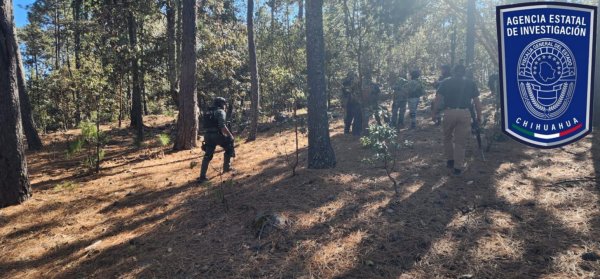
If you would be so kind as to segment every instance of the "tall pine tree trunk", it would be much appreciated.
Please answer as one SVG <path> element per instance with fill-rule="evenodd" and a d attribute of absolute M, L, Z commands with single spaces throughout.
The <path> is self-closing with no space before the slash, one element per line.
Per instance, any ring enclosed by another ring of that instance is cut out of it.
<path fill-rule="evenodd" d="M 257 135 L 257 129 L 259 112 L 260 94 L 258 70 L 256 52 L 255 42 L 254 37 L 254 25 L 253 21 L 254 9 L 254 0 L 248 0 L 247 21 L 248 46 L 249 52 L 249 64 L 251 76 L 251 119 L 250 128 L 248 138 L 249 142 L 255 140 Z"/>
<path fill-rule="evenodd" d="M 298 0 L 298 15 L 297 17 L 299 21 L 303 21 L 304 13 L 304 0 Z"/>
<path fill-rule="evenodd" d="M 183 24 L 181 77 L 179 103 L 179 112 L 177 124 L 177 134 L 174 146 L 174 150 L 188 150 L 197 147 L 197 137 L 199 125 L 199 117 L 198 100 L 196 92 L 196 15 L 196 0 L 183 0 L 183 7 L 182 16 Z"/>
<path fill-rule="evenodd" d="M 74 41 L 75 67 L 78 71 L 82 69 L 81 60 L 80 56 L 81 52 L 81 25 L 82 1 L 84 0 L 73 0 L 73 7 L 74 29 Z M 79 125 L 81 118 L 81 95 L 80 91 L 76 89 L 75 93 L 76 97 L 74 101 L 76 105 L 76 112 L 75 117 L 76 125 Z"/>
<path fill-rule="evenodd" d="M 327 110 L 327 101 L 325 71 L 325 51 L 323 31 L 323 14 L 322 12 L 323 0 L 306 0 L 306 37 L 307 41 L 308 103 L 308 168 L 316 169 L 333 168 L 336 164 L 335 154 L 330 142 L 329 129 Z"/>
<path fill-rule="evenodd" d="M 133 11 L 129 11 L 128 20 L 128 26 L 130 47 L 132 51 L 131 65 L 132 77 L 132 104 L 130 116 L 131 118 L 131 127 L 136 129 L 137 135 L 137 141 L 139 142 L 143 141 L 143 117 L 142 94 L 140 84 L 140 79 L 139 60 L 137 48 L 137 26 L 135 17 Z"/>
<path fill-rule="evenodd" d="M 16 40 L 14 32 L 14 27 L 12 11 L 12 0 L 3 0 L 0 4 L 0 208 L 21 203 L 28 199 L 31 195 L 31 187 L 28 179 L 27 166 L 23 145 L 22 132 L 22 126 L 20 110 L 17 75 L 18 69 L 17 65 Z"/>
<path fill-rule="evenodd" d="M 180 70 L 182 58 L 182 23 L 183 25 L 182 18 L 182 0 L 174 0 L 176 7 L 176 15 L 177 13 L 176 22 L 175 36 L 176 46 L 176 73 L 177 83 L 180 84 L 181 75 Z M 176 105 L 179 103 L 177 101 Z M 181 90 L 181 88 L 178 89 Z"/>
<path fill-rule="evenodd" d="M 140 43 L 140 48 L 139 59 L 138 59 L 140 67 L 140 88 L 142 96 L 143 104 L 143 115 L 148 115 L 149 113 L 147 103 L 147 95 L 145 83 L 146 69 L 145 63 L 144 62 L 145 52 L 144 43 Z M 142 18 L 139 23 L 139 31 L 141 35 L 142 38 L 144 38 L 144 19 Z"/>
<path fill-rule="evenodd" d="M 60 67 L 60 63 L 61 41 L 60 20 L 60 10 L 58 1 L 54 1 L 54 17 L 53 21 L 54 25 L 54 37 L 55 43 L 54 47 L 55 55 L 55 69 L 53 70 L 58 70 Z"/>
<path fill-rule="evenodd" d="M 34 121 L 29 97 L 27 93 L 25 81 L 25 75 L 21 55 L 18 47 L 18 43 L 14 39 L 14 46 L 16 55 L 17 71 L 17 82 L 19 94 L 20 107 L 21 111 L 22 121 L 24 132 L 26 137 L 29 150 L 40 150 L 43 145 L 36 128 L 35 121 Z"/>
<path fill-rule="evenodd" d="M 168 70 L 169 90 L 169 94 L 174 104 L 178 104 L 177 79 L 176 56 L 176 50 L 177 46 L 175 36 L 176 38 L 175 29 L 175 0 L 167 0 L 166 14 L 167 20 L 167 66 Z"/>
<path fill-rule="evenodd" d="M 472 66 L 471 64 L 473 63 L 475 54 L 475 22 L 476 4 L 476 0 L 467 0 L 467 17 L 466 40 L 466 55 L 465 66 Z"/>

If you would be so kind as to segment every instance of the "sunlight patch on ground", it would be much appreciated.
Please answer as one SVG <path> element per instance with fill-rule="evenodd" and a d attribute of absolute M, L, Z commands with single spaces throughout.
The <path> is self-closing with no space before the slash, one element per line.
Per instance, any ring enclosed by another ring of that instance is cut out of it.
<path fill-rule="evenodd" d="M 596 216 L 598 216 L 599 211 L 597 210 L 591 211 L 579 208 L 573 208 L 571 209 L 559 209 L 550 211 L 563 225 L 566 228 L 574 230 L 576 232 L 584 234 L 589 234 L 592 230 L 593 225 L 591 224 L 591 220 Z"/>
<path fill-rule="evenodd" d="M 381 214 L 381 208 L 382 208 L 386 207 L 389 203 L 391 199 L 388 197 L 386 197 L 381 199 L 366 203 L 362 206 L 360 211 L 357 217 L 358 220 L 370 220 L 375 216 L 378 214 Z"/>
<path fill-rule="evenodd" d="M 432 242 L 431 247 L 427 253 L 426 258 L 448 257 L 449 258 L 455 255 L 460 244 L 460 242 L 455 238 L 453 238 L 451 233 L 446 233 L 445 235 L 438 239 Z"/>
<path fill-rule="evenodd" d="M 307 269 L 310 275 L 317 278 L 330 278 L 341 275 L 355 267 L 358 263 L 359 257 L 358 249 L 363 239 L 367 237 L 367 232 L 359 230 L 351 233 L 345 237 L 332 241 L 320 247 L 309 260 L 307 264 Z"/>
<path fill-rule="evenodd" d="M 586 251 L 583 246 L 572 246 L 567 250 L 563 251 L 552 258 L 551 268 L 549 269 L 551 273 L 545 276 L 539 277 L 544 279 L 557 278 L 597 278 L 598 274 L 596 274 L 592 271 L 585 271 L 588 270 L 593 270 L 592 266 L 594 265 L 598 266 L 598 262 L 587 262 L 583 260 L 580 255 Z"/>
<path fill-rule="evenodd" d="M 407 199 L 413 194 L 419 190 L 424 184 L 424 182 L 422 181 L 418 181 L 416 182 L 411 184 L 405 185 L 401 185 L 400 188 L 401 188 L 400 201 L 403 201 Z"/>
<path fill-rule="evenodd" d="M 496 210 L 492 210 L 487 212 L 486 221 L 491 223 L 490 228 L 498 230 L 511 230 L 515 229 L 517 225 L 512 215 L 506 212 Z"/>
<path fill-rule="evenodd" d="M 510 260 L 514 261 L 520 259 L 523 255 L 525 246 L 522 240 L 515 239 L 507 235 L 497 233 L 493 233 L 488 236 L 484 236 L 476 241 L 476 246 L 470 251 L 471 255 L 475 260 L 487 262 L 487 261 L 502 260 Z"/>
<path fill-rule="evenodd" d="M 517 204 L 525 202 L 534 199 L 536 190 L 535 186 L 528 181 L 522 178 L 521 174 L 515 173 L 510 173 L 503 178 L 496 180 L 496 195 L 501 199 L 511 204 Z"/>
<path fill-rule="evenodd" d="M 590 204 L 599 204 L 599 199 L 597 194 L 581 186 L 561 189 L 551 188 L 541 188 L 536 201 L 542 207 L 550 213 L 566 227 L 579 233 L 586 234 L 592 233 L 593 227 L 592 221 L 600 212 L 600 208 L 582 207 L 582 205 Z"/>
<path fill-rule="evenodd" d="M 313 209 L 306 213 L 298 214 L 296 218 L 295 225 L 298 229 L 304 230 L 313 227 L 318 224 L 325 222 L 336 216 L 340 209 L 344 208 L 347 202 L 347 198 L 340 198 Z"/>

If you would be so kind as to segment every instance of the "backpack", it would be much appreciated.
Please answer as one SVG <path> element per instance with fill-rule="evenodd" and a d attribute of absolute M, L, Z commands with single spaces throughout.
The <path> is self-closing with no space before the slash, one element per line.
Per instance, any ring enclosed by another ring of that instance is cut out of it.
<path fill-rule="evenodd" d="M 218 121 L 216 115 L 218 108 L 214 107 L 210 107 L 209 109 L 203 112 L 203 126 L 205 130 L 212 129 L 218 129 Z"/>
<path fill-rule="evenodd" d="M 407 99 L 407 97 L 405 85 L 406 85 L 408 81 L 407 80 L 403 78 L 399 78 L 399 80 L 394 84 L 392 88 L 394 93 L 394 95 L 393 99 L 396 101 L 402 101 Z"/>
<path fill-rule="evenodd" d="M 421 83 L 417 80 L 410 80 L 405 86 L 407 93 L 408 97 L 411 98 L 416 98 L 420 97 L 423 93 L 423 88 Z"/>

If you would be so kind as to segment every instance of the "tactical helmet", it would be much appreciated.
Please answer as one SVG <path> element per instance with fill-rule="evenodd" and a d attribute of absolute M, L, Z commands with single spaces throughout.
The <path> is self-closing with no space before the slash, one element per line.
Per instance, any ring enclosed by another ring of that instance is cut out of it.
<path fill-rule="evenodd" d="M 421 73 L 420 74 L 420 70 L 416 69 L 414 69 L 410 71 L 410 75 L 412 79 L 416 79 L 420 77 Z"/>
<path fill-rule="evenodd" d="M 454 76 L 458 77 L 462 77 L 465 76 L 466 70 L 465 66 L 461 64 L 457 64 L 453 69 L 453 72 Z"/>
<path fill-rule="evenodd" d="M 226 106 L 227 102 L 225 98 L 221 97 L 216 97 L 213 101 L 213 106 L 221 108 L 224 108 Z"/>
<path fill-rule="evenodd" d="M 452 70 L 451 65 L 447 64 L 442 64 L 440 68 L 442 73 L 450 73 Z"/>

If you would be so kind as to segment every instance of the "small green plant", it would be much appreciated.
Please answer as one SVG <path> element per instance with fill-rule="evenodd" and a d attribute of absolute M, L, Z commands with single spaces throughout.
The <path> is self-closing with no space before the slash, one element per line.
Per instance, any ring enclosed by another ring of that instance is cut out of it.
<path fill-rule="evenodd" d="M 73 141 L 68 143 L 66 155 L 67 159 L 74 157 L 72 156 L 78 153 L 81 152 L 84 142 L 81 138 L 78 138 Z"/>
<path fill-rule="evenodd" d="M 196 161 L 191 161 L 190 164 L 190 169 L 191 169 L 195 168 L 198 164 L 198 162 Z"/>
<path fill-rule="evenodd" d="M 360 139 L 361 143 L 363 147 L 373 151 L 371 156 L 362 160 L 365 162 L 371 164 L 383 163 L 387 176 L 393 184 L 395 192 L 398 195 L 399 194 L 398 183 L 393 175 L 396 166 L 398 153 L 402 146 L 398 141 L 398 135 L 395 129 L 386 125 L 382 126 L 376 125 L 371 125 L 368 129 L 368 134 Z"/>
<path fill-rule="evenodd" d="M 171 139 L 169 135 L 167 134 L 160 134 L 158 135 L 157 136 L 157 140 L 160 145 L 160 146 L 164 147 L 169 145 L 171 141 Z"/>
<path fill-rule="evenodd" d="M 53 189 L 57 192 L 65 190 L 74 190 L 77 186 L 74 182 L 70 181 L 66 181 L 59 184 L 55 185 Z"/>
<path fill-rule="evenodd" d="M 71 158 L 75 155 L 85 151 L 85 155 L 82 161 L 82 165 L 91 170 L 95 169 L 98 170 L 100 163 L 105 157 L 104 145 L 108 142 L 108 136 L 103 132 L 98 129 L 98 124 L 87 120 L 81 122 L 79 126 L 81 131 L 81 135 L 68 144 L 66 155 L 67 158 Z"/>
<path fill-rule="evenodd" d="M 169 107 L 169 109 L 168 107 L 164 113 L 165 116 L 171 117 L 175 117 L 175 111 Z"/>

